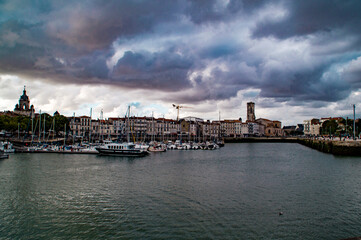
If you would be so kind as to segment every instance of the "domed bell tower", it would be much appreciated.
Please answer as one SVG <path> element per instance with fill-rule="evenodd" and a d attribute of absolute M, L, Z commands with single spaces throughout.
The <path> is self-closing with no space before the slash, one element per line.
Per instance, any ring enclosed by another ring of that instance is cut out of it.
<path fill-rule="evenodd" d="M 23 95 L 21 96 L 20 97 L 19 102 L 15 107 L 14 112 L 18 114 L 25 115 L 33 114 L 35 112 L 34 107 L 32 104 L 30 107 L 30 102 L 29 98 L 26 93 L 26 89 L 24 85 Z"/>

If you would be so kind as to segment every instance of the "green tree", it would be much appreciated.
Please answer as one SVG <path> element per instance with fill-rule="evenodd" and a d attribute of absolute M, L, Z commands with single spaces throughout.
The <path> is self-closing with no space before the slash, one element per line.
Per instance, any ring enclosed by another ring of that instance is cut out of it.
<path fill-rule="evenodd" d="M 338 127 L 338 123 L 334 120 L 327 120 L 324 122 L 323 123 L 321 127 L 321 133 L 324 135 L 329 135 L 329 134 L 333 135 L 335 134 Z"/>
<path fill-rule="evenodd" d="M 66 128 L 68 132 L 69 130 L 69 122 L 68 118 L 62 115 L 57 115 L 54 117 L 55 121 L 55 130 L 56 134 L 59 134 L 59 132 L 64 131 L 64 127 L 66 124 Z"/>

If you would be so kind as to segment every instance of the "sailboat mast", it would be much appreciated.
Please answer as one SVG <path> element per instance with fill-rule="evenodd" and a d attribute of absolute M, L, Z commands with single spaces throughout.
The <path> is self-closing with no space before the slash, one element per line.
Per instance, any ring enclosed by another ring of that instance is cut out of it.
<path fill-rule="evenodd" d="M 163 118 L 162 131 L 162 140 L 164 144 L 164 135 L 165 121 L 164 115 L 163 113 Z"/>
<path fill-rule="evenodd" d="M 103 142 L 103 109 L 101 109 L 100 124 L 100 131 L 101 129 L 100 133 L 102 142 Z"/>
<path fill-rule="evenodd" d="M 127 142 L 130 142 L 130 122 L 129 118 L 130 114 L 130 106 L 128 106 L 128 110 L 127 123 Z"/>
<path fill-rule="evenodd" d="M 45 127 L 46 120 L 46 116 L 44 113 L 44 121 L 43 125 L 44 123 L 43 136 L 43 140 L 45 143 L 45 129 L 46 125 Z"/>
<path fill-rule="evenodd" d="M 41 138 L 41 109 L 39 112 L 40 116 L 39 114 L 39 138 L 38 139 L 40 144 Z"/>
<path fill-rule="evenodd" d="M 64 125 L 64 146 L 65 148 L 66 140 L 66 136 L 67 138 L 66 133 L 66 122 Z"/>
<path fill-rule="evenodd" d="M 34 131 L 33 124 L 33 116 L 31 119 L 32 128 L 31 133 L 32 131 L 32 141 L 30 142 L 33 142 Z"/>
<path fill-rule="evenodd" d="M 89 135 L 89 143 L 91 143 L 91 139 L 92 129 L 92 107 L 90 110 L 90 122 L 89 126 L 90 124 Z"/>
<path fill-rule="evenodd" d="M 55 116 L 53 119 L 53 141 L 55 138 Z"/>
<path fill-rule="evenodd" d="M 221 120 L 220 120 L 221 118 L 220 114 L 221 114 L 219 110 L 219 121 L 218 134 L 218 138 L 219 142 L 221 139 L 220 135 L 221 136 L 220 130 L 221 126 Z"/>
<path fill-rule="evenodd" d="M 75 111 L 73 114 L 73 127 L 75 127 Z M 75 138 L 75 133 L 74 135 L 75 132 L 73 128 L 73 134 L 72 132 L 73 138 L 73 144 L 74 146 Z"/>

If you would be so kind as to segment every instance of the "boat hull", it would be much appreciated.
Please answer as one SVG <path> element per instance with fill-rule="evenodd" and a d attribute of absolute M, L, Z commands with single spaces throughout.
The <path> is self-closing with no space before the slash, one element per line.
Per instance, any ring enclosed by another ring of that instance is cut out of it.
<path fill-rule="evenodd" d="M 140 151 L 136 149 L 126 149 L 122 150 L 116 149 L 110 149 L 96 148 L 96 149 L 99 153 L 99 155 L 114 156 L 134 157 L 140 157 L 148 155 L 148 152 L 146 151 Z"/>

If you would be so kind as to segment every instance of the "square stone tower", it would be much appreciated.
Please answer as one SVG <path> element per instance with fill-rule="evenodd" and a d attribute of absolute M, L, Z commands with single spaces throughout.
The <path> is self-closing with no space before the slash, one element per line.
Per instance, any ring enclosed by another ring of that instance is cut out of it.
<path fill-rule="evenodd" d="M 252 122 L 256 121 L 255 120 L 255 104 L 252 102 L 248 102 L 247 105 L 247 121 Z"/>

